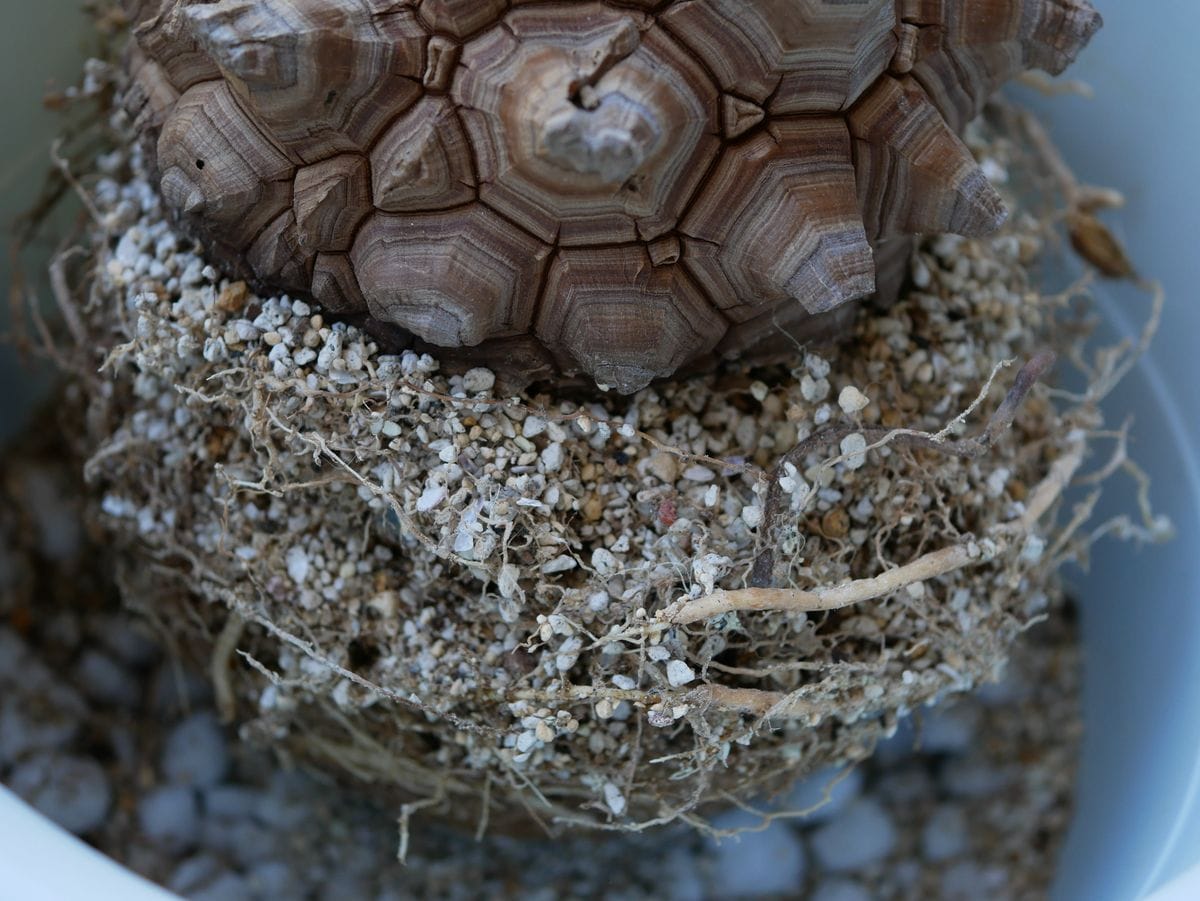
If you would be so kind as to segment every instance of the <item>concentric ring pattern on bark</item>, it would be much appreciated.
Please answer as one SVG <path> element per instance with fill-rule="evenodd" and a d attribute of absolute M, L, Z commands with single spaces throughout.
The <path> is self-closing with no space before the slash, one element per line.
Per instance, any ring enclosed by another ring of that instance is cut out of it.
<path fill-rule="evenodd" d="M 846 303 L 894 286 L 901 236 L 931 232 L 987 234 L 1004 220 L 1004 205 L 957 134 L 1000 84 L 1029 67 L 1057 73 L 1070 63 L 1101 23 L 1087 0 L 329 0 L 126 0 L 133 27 L 125 107 L 154 150 L 163 198 L 178 221 L 235 270 L 269 287 L 309 294 L 334 314 L 353 315 L 393 335 L 497 366 L 585 375 L 625 393 L 704 360 L 761 353 L 783 332 L 800 341 L 826 333 Z"/>

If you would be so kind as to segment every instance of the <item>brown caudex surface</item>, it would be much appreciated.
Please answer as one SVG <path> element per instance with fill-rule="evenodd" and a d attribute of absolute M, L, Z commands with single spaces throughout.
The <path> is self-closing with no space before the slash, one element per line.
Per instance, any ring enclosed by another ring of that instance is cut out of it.
<path fill-rule="evenodd" d="M 1001 83 L 1029 67 L 1059 73 L 1101 24 L 1087 0 L 169 0 L 126 0 L 134 28 L 125 106 L 152 144 L 164 200 L 183 225 L 226 262 L 269 287 L 310 294 L 332 312 L 362 317 L 368 325 L 528 374 L 582 373 L 626 393 L 705 358 L 756 354 L 782 331 L 801 339 L 825 332 L 847 302 L 890 288 L 902 236 L 930 232 L 984 235 L 1003 221 L 1004 205 L 956 134 Z"/>

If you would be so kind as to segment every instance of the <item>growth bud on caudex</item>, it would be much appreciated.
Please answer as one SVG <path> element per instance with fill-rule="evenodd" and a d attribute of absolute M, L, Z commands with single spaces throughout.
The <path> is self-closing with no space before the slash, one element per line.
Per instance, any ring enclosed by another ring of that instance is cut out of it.
<path fill-rule="evenodd" d="M 218 257 L 264 286 L 311 294 L 329 310 L 439 348 L 444 358 L 504 360 L 503 347 L 520 340 L 540 373 L 582 374 L 625 393 L 715 358 L 764 355 L 779 328 L 801 341 L 830 333 L 850 301 L 896 290 L 904 235 L 937 232 L 986 235 L 1004 221 L 1005 207 L 957 134 L 1001 83 L 1030 67 L 1056 74 L 1070 63 L 1101 23 L 1087 0 L 694 0 L 622 2 L 295 0 L 127 0 L 134 28 L 126 106 L 155 147 L 161 192 L 172 213 Z"/>

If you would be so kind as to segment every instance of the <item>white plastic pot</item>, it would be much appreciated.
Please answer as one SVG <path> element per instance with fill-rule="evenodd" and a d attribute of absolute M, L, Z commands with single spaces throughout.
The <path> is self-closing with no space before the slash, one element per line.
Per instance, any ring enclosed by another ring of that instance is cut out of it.
<path fill-rule="evenodd" d="M 1093 85 L 1096 99 L 1038 97 L 1027 91 L 1013 92 L 1043 114 L 1058 145 L 1082 180 L 1121 188 L 1129 205 L 1115 220 L 1137 267 L 1166 284 L 1169 304 L 1150 356 L 1108 402 L 1109 421 L 1120 422 L 1128 412 L 1135 417 L 1135 456 L 1152 475 L 1154 505 L 1172 518 L 1178 534 L 1173 543 L 1138 550 L 1111 543 L 1096 548 L 1090 574 L 1072 578 L 1081 604 L 1085 655 L 1085 735 L 1074 823 L 1060 867 L 1056 893 L 1061 899 L 1131 899 L 1141 897 L 1200 864 L 1200 372 L 1200 304 L 1200 243 L 1196 237 L 1200 218 L 1200 61 L 1194 45 L 1200 34 L 1200 4 L 1193 0 L 1095 0 L 1107 23 L 1069 75 Z M 1118 334 L 1136 334 L 1148 306 L 1143 296 L 1124 288 L 1101 291 L 1100 298 L 1111 329 Z M 1180 898 L 1200 899 L 1200 873 L 1192 873 L 1189 887 L 1176 887 Z"/>
<path fill-rule="evenodd" d="M 49 162 L 48 149 L 61 120 L 41 105 L 43 90 L 74 84 L 78 80 L 90 25 L 80 10 L 81 0 L 6 0 L 0 8 L 4 25 L 0 28 L 0 184 L 0 221 L 5 242 L 0 258 L 0 285 L 5 290 L 0 305 L 0 333 L 8 332 L 8 224 L 35 200 Z M 168 901 L 174 896 L 137 877 L 37 814 L 0 785 L 0 899 L 19 901 Z M 0 442 L 14 434 L 44 392 L 46 379 L 33 379 L 20 367 L 10 345 L 0 343 Z M 45 258 L 50 248 L 45 246 L 31 257 Z"/>
<path fill-rule="evenodd" d="M 1072 901 L 1133 901 L 1160 889 L 1164 900 L 1200 899 L 1200 856 L 1200 456 L 1200 163 L 1200 56 L 1200 2 L 1191 0 L 1095 0 L 1107 23 L 1070 75 L 1093 85 L 1096 99 L 1042 97 L 1023 89 L 1013 94 L 1042 113 L 1070 163 L 1085 181 L 1119 187 L 1130 201 L 1117 226 L 1140 270 L 1166 283 L 1169 305 L 1152 353 L 1108 403 L 1110 422 L 1136 415 L 1134 456 L 1154 477 L 1154 505 L 1173 519 L 1179 537 L 1171 544 L 1140 549 L 1108 542 L 1096 548 L 1091 572 L 1069 574 L 1082 608 L 1086 668 L 1085 701 L 1087 727 L 1078 786 L 1076 816 L 1058 874 L 1055 896 Z M 74 78 L 83 23 L 76 0 L 7 4 L 0 36 L 0 113 L 0 214 L 5 220 L 29 198 L 29 179 L 41 169 L 53 121 L 38 110 L 38 95 L 46 77 Z M 0 788 L 0 896 L 27 899 L 146 899 L 167 897 L 50 824 Z M 8 348 L 0 347 L 0 436 L 11 433 L 24 413 L 30 386 L 16 375 Z M 1100 300 L 1112 333 L 1135 334 L 1148 308 L 1145 297 L 1125 288 L 1103 289 Z"/>

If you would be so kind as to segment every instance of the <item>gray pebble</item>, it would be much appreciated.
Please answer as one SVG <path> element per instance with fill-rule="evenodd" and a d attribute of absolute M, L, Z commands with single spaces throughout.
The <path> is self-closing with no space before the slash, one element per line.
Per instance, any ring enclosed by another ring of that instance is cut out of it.
<path fill-rule="evenodd" d="M 199 811 L 194 790 L 183 786 L 168 785 L 154 789 L 143 796 L 138 805 L 138 818 L 142 831 L 150 840 L 177 852 L 195 844 L 199 833 Z"/>
<path fill-rule="evenodd" d="M 0 702 L 0 766 L 11 764 L 30 752 L 54 750 L 64 747 L 78 733 L 81 720 L 86 715 L 86 703 L 74 690 L 62 685 L 42 686 L 34 696 L 22 696 L 12 692 Z"/>
<path fill-rule="evenodd" d="M 121 616 L 104 617 L 91 625 L 99 641 L 118 659 L 127 666 L 143 667 L 148 665 L 158 658 L 159 648 L 144 626 L 140 622 Z"/>
<path fill-rule="evenodd" d="M 967 835 L 968 823 L 963 809 L 956 805 L 947 804 L 939 807 L 926 822 L 921 835 L 922 854 L 928 861 L 941 862 L 960 855 L 967 848 Z"/>
<path fill-rule="evenodd" d="M 888 814 L 878 802 L 870 798 L 862 798 L 852 803 L 836 817 L 813 832 L 810 839 L 812 848 L 820 864 L 828 871 L 837 872 L 853 871 L 881 861 L 891 852 L 896 840 L 895 829 Z"/>
<path fill-rule="evenodd" d="M 203 796 L 205 813 L 208 817 L 222 819 L 234 819 L 251 818 L 266 802 L 266 796 L 262 791 L 242 786 L 224 784 L 215 786 L 205 791 Z"/>
<path fill-rule="evenodd" d="M 372 892 L 367 889 L 365 877 L 359 874 L 345 871 L 340 871 L 331 875 L 327 883 L 321 889 L 319 896 L 320 901 L 374 901 Z"/>
<path fill-rule="evenodd" d="M 224 872 L 215 877 L 210 883 L 195 891 L 187 893 L 186 897 L 191 901 L 252 901 L 254 896 L 246 880 L 241 876 L 231 872 Z"/>
<path fill-rule="evenodd" d="M 111 726 L 107 736 L 108 745 L 112 750 L 116 768 L 131 772 L 137 769 L 141 763 L 142 740 L 129 724 L 118 723 Z"/>
<path fill-rule="evenodd" d="M 15 687 L 29 687 L 30 668 L 43 669 L 40 663 L 33 660 L 28 647 L 16 633 L 7 628 L 0 628 L 0 686 L 10 682 Z"/>
<path fill-rule="evenodd" d="M 876 746 L 872 758 L 872 763 L 881 767 L 887 767 L 892 766 L 912 756 L 916 747 L 916 733 L 912 723 L 912 716 L 907 716 L 900 720 L 893 735 L 880 741 Z"/>
<path fill-rule="evenodd" d="M 72 503 L 68 486 L 50 469 L 26 468 L 22 475 L 24 491 L 28 500 L 27 511 L 32 514 L 39 538 L 38 548 L 48 560 L 59 561 L 74 560 L 78 557 L 83 538 L 83 528 L 79 511 Z"/>
<path fill-rule="evenodd" d="M 964 861 L 948 868 L 943 874 L 941 882 L 941 898 L 945 901 L 977 901 L 975 899 L 1003 897 L 1007 878 L 1006 871 L 997 867 L 982 867 L 972 862 Z"/>
<path fill-rule="evenodd" d="M 962 705 L 946 710 L 938 708 L 931 711 L 922 718 L 920 730 L 920 751 L 929 754 L 963 754 L 969 749 L 973 741 L 978 717 L 977 710 Z"/>
<path fill-rule="evenodd" d="M 662 885 L 669 901 L 705 901 L 707 895 L 706 888 L 691 848 L 684 846 L 675 847 L 663 860 L 661 873 Z"/>
<path fill-rule="evenodd" d="M 98 762 L 90 758 L 57 753 L 36 755 L 15 767 L 9 777 L 9 787 L 47 817 L 72 833 L 84 834 L 100 826 L 104 821 L 112 801 L 112 791 L 107 774 Z"/>
<path fill-rule="evenodd" d="M 245 867 L 276 857 L 280 849 L 275 836 L 285 835 L 252 820 L 243 819 L 231 821 L 205 820 L 202 829 L 202 843 L 205 848 L 218 852 Z"/>
<path fill-rule="evenodd" d="M 805 826 L 825 822 L 837 815 L 861 793 L 864 777 L 860 767 L 855 767 L 838 780 L 845 767 L 830 767 L 799 780 L 777 804 L 778 809 L 793 811 L 816 809 L 804 819 L 792 821 Z M 821 804 L 828 790 L 829 796 L 828 802 Z"/>
<path fill-rule="evenodd" d="M 192 901 L 250 901 L 254 896 L 245 878 L 229 871 L 216 857 L 206 853 L 189 858 L 181 863 L 172 874 L 167 883 L 169 889 Z"/>
<path fill-rule="evenodd" d="M 202 712 L 189 717 L 174 727 L 167 738 L 162 758 L 162 767 L 164 774 L 169 781 L 203 788 L 218 784 L 225 777 L 229 764 L 228 752 L 224 735 L 214 715 L 208 712 Z"/>
<path fill-rule="evenodd" d="M 1030 690 L 1015 673 L 1008 671 L 997 682 L 986 682 L 978 686 L 974 693 L 974 697 L 988 707 L 994 708 L 1017 703 L 1029 696 Z"/>
<path fill-rule="evenodd" d="M 79 617 L 75 611 L 64 610 L 51 613 L 40 630 L 39 642 L 43 642 L 48 646 L 52 646 L 62 651 L 74 651 L 83 641 L 83 628 Z"/>
<path fill-rule="evenodd" d="M 300 886 L 296 867 L 279 860 L 270 860 L 256 865 L 250 869 L 246 875 L 247 881 L 256 896 L 268 899 L 283 899 L 302 896 L 303 892 Z"/>
<path fill-rule="evenodd" d="M 886 874 L 889 881 L 900 888 L 902 897 L 907 897 L 904 892 L 912 893 L 916 891 L 916 887 L 921 880 L 923 866 L 918 860 L 905 858 L 890 863 Z"/>
<path fill-rule="evenodd" d="M 935 791 L 934 781 L 925 767 L 917 761 L 888 771 L 879 777 L 874 789 L 874 794 L 882 800 L 902 808 L 933 796 Z"/>
<path fill-rule="evenodd" d="M 187 894 L 201 888 L 225 872 L 225 866 L 214 856 L 207 853 L 201 853 L 180 862 L 166 882 L 166 888 L 180 894 Z"/>
<path fill-rule="evenodd" d="M 135 708 L 140 698 L 140 687 L 136 678 L 109 656 L 97 650 L 88 649 L 80 657 L 75 668 L 75 679 L 87 696 L 100 703 L 127 708 Z"/>
<path fill-rule="evenodd" d="M 285 830 L 297 827 L 306 821 L 310 815 L 310 808 L 307 799 L 314 786 L 310 777 L 298 772 L 279 771 L 272 775 L 269 793 L 256 813 L 261 820 L 276 829 Z"/>
<path fill-rule="evenodd" d="M 776 820 L 760 831 L 746 831 L 718 842 L 710 841 L 707 855 L 713 868 L 709 889 L 710 897 L 725 898 L 746 897 L 777 893 L 796 893 L 802 886 L 806 869 L 806 857 L 802 838 L 796 830 L 784 820 Z M 720 830 L 740 829 L 753 830 L 761 826 L 762 818 L 740 810 L 732 810 L 713 819 L 712 826 Z"/>
<path fill-rule="evenodd" d="M 956 758 L 946 761 L 939 771 L 939 782 L 952 796 L 964 798 L 978 798 L 994 794 L 1007 786 L 1011 782 L 1009 774 L 984 763 L 967 759 Z"/>
<path fill-rule="evenodd" d="M 858 882 L 842 878 L 822 879 L 811 895 L 810 901 L 872 901 L 872 895 Z"/>
<path fill-rule="evenodd" d="M 29 655 L 29 650 L 15 632 L 10 629 L 0 629 L 0 685 L 13 681 L 17 684 L 24 668 L 24 664 Z"/>

